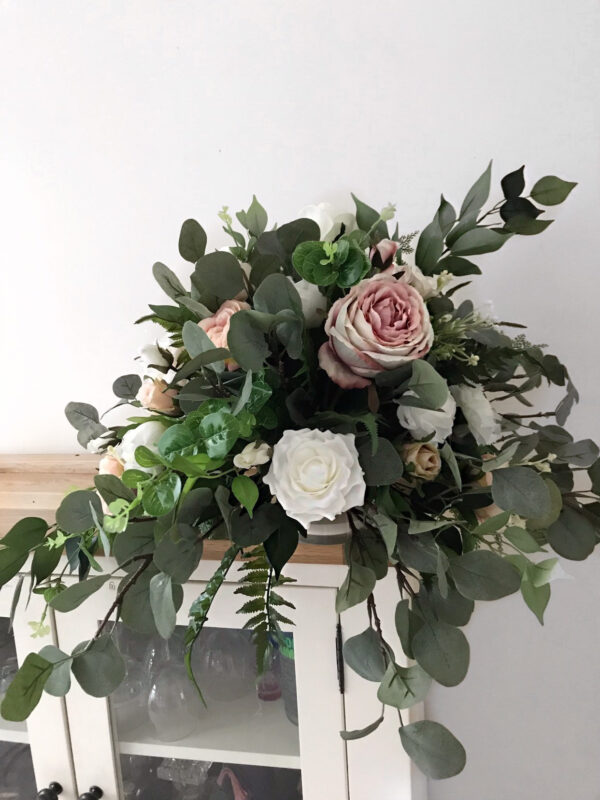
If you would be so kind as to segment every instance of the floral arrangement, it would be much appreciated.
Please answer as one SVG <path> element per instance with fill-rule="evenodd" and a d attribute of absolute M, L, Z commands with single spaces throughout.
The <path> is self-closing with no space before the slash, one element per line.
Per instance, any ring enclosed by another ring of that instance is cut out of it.
<path fill-rule="evenodd" d="M 229 567 L 241 555 L 245 576 L 238 589 L 256 644 L 259 670 L 294 613 L 285 597 L 283 568 L 314 523 L 346 517 L 350 532 L 344 548 L 349 571 L 337 595 L 337 612 L 365 603 L 365 631 L 344 643 L 345 662 L 361 676 L 378 684 L 381 715 L 362 730 L 341 733 L 348 740 L 373 732 L 391 707 L 399 716 L 401 745 L 425 774 L 436 779 L 455 775 L 465 766 L 465 749 L 447 729 L 434 721 L 407 722 L 401 712 L 424 699 L 432 680 L 453 687 L 466 676 L 470 649 L 463 630 L 477 600 L 491 601 L 518 591 L 541 623 L 558 561 L 548 550 L 570 559 L 584 559 L 594 550 L 600 529 L 600 460 L 591 440 L 575 441 L 563 426 L 578 394 L 560 360 L 526 339 L 519 324 L 497 320 L 456 295 L 480 269 L 471 259 L 502 247 L 515 236 L 540 234 L 550 223 L 543 208 L 561 203 L 575 185 L 550 175 L 536 182 L 526 197 L 523 167 L 501 179 L 502 198 L 487 209 L 491 164 L 468 192 L 458 212 L 445 198 L 412 249 L 415 234 L 399 235 L 392 205 L 379 212 L 354 197 L 355 213 L 335 216 L 327 205 L 308 207 L 300 219 L 269 227 L 267 214 L 256 199 L 233 220 L 226 208 L 219 215 L 233 246 L 206 254 L 207 234 L 194 219 L 184 222 L 178 250 L 194 266 L 188 288 L 165 264 L 154 264 L 153 275 L 170 300 L 139 320 L 156 322 L 164 331 L 156 343 L 142 349 L 143 373 L 121 376 L 112 385 L 119 405 L 134 407 L 125 424 L 106 426 L 93 406 L 75 401 L 65 409 L 82 445 L 102 455 L 94 487 L 65 495 L 52 526 L 37 518 L 22 519 L 4 538 L 0 552 L 0 586 L 20 572 L 31 554 L 31 591 L 44 596 L 48 608 L 63 614 L 77 607 L 112 577 L 95 560 L 99 552 L 113 555 L 123 575 L 115 601 L 93 637 L 68 654 L 50 646 L 28 656 L 1 704 L 5 719 L 25 719 L 45 690 L 59 696 L 69 691 L 71 673 L 87 693 L 106 697 L 122 682 L 125 666 L 111 635 L 111 622 L 117 618 L 133 629 L 172 635 L 184 585 L 199 563 L 206 539 L 222 538 L 230 541 L 222 562 L 191 608 L 185 641 L 191 678 L 190 655 Z M 372 590 L 390 571 L 397 582 L 396 635 L 410 666 L 401 666 L 391 643 L 394 632 L 383 630 Z M 531 411 L 530 393 L 545 383 L 566 388 L 566 394 L 552 411 Z M 64 584 L 66 570 L 78 570 L 79 582 Z M 57 576 L 60 555 L 66 550 L 69 565 Z"/>

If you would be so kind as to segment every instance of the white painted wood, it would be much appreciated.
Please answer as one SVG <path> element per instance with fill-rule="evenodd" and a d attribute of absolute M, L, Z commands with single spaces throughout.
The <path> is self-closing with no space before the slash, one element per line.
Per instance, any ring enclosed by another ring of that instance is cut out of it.
<path fill-rule="evenodd" d="M 77 796 L 69 742 L 68 728 L 63 700 L 44 693 L 38 705 L 26 723 L 20 724 L 0 721 L 0 739 L 7 741 L 26 742 L 30 745 L 36 782 L 40 790 L 54 780 L 63 786 L 62 800 L 74 800 Z M 14 620 L 14 633 L 17 658 L 21 663 L 30 651 L 38 651 L 45 645 L 55 643 L 52 631 L 46 636 L 32 639 L 28 621 L 39 621 L 44 607 L 43 599 L 33 594 L 27 608 L 25 601 L 28 594 L 24 585 Z M 9 617 L 13 590 L 18 579 L 14 579 L 3 587 L 0 593 L 0 616 Z"/>
<path fill-rule="evenodd" d="M 341 798 L 347 797 L 345 747 L 338 733 L 343 721 L 343 703 L 337 688 L 337 675 L 335 657 L 335 589 L 289 586 L 284 591 L 296 606 L 294 632 L 299 713 L 299 751 L 282 753 L 282 741 L 278 740 L 277 729 L 268 729 L 263 734 L 254 727 L 252 718 L 245 720 L 245 735 L 240 717 L 227 738 L 221 737 L 222 750 L 211 743 L 210 730 L 199 749 L 190 742 L 169 744 L 150 741 L 143 734 L 140 741 L 122 743 L 120 750 L 127 753 L 191 758 L 195 760 L 211 759 L 228 762 L 302 767 L 303 800 L 320 800 L 324 797 Z M 113 733 L 107 700 L 90 698 L 75 684 L 66 699 L 69 717 L 78 785 L 84 788 L 96 783 L 104 790 L 106 800 L 118 800 L 119 782 L 115 753 L 119 746 L 113 747 Z M 56 615 L 59 646 L 69 652 L 80 642 L 90 637 L 95 629 L 94 621 L 102 617 L 114 597 L 118 581 L 111 581 L 77 610 L 65 615 Z M 234 583 L 226 583 L 218 594 L 209 617 L 208 626 L 240 628 L 243 620 L 236 612 L 241 599 L 234 595 Z M 184 602 L 178 617 L 178 624 L 185 624 L 188 607 L 205 586 L 202 582 L 189 582 L 184 588 Z M 286 737 L 295 730 L 288 722 Z M 237 740 L 237 755 L 231 751 Z"/>
<path fill-rule="evenodd" d="M 399 726 L 398 713 L 387 706 L 384 721 L 376 731 L 367 737 L 348 742 L 348 767 L 350 791 L 350 800 L 414 800 L 412 793 L 412 779 L 410 761 L 403 750 L 398 733 Z M 347 730 L 360 729 L 377 719 L 382 708 L 376 696 L 378 684 L 366 681 L 346 666 L 345 671 L 346 691 L 345 695 L 346 723 Z M 399 597 L 395 578 L 392 574 L 378 582 L 374 593 L 385 639 L 392 647 L 400 664 L 405 662 L 395 630 L 394 613 Z M 344 641 L 364 631 L 369 625 L 366 607 L 362 605 L 342 613 L 341 620 Z M 409 721 L 409 712 L 402 712 L 404 721 Z"/>

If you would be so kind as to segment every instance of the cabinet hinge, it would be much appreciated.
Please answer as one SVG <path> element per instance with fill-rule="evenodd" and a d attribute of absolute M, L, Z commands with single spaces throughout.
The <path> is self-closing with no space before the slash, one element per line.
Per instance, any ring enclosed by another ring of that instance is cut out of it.
<path fill-rule="evenodd" d="M 345 691 L 345 681 L 344 666 L 343 651 L 342 628 L 341 623 L 339 620 L 336 626 L 336 655 L 338 679 L 339 691 L 343 695 Z"/>

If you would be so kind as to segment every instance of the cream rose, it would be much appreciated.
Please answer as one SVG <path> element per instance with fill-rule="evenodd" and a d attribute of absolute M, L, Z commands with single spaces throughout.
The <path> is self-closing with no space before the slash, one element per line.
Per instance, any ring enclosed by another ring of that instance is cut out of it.
<path fill-rule="evenodd" d="M 125 468 L 123 463 L 114 452 L 112 453 L 108 453 L 101 458 L 98 465 L 98 471 L 100 475 L 105 475 L 109 474 L 121 478 Z"/>
<path fill-rule="evenodd" d="M 282 437 L 274 446 L 271 467 L 263 480 L 289 516 L 297 520 L 307 529 L 311 523 L 324 519 L 332 520 L 344 511 L 363 504 L 366 486 L 359 462 L 353 434 L 338 434 L 327 431 L 303 429 L 285 431 Z"/>
<path fill-rule="evenodd" d="M 323 344 L 319 351 L 319 363 L 333 381 L 345 389 L 366 387 L 379 372 L 394 369 L 412 360 L 424 357 L 428 352 L 433 342 L 433 332 L 427 308 L 421 296 L 416 289 L 388 274 L 380 273 L 373 277 L 362 281 L 352 288 L 346 296 L 337 300 L 330 309 L 325 326 L 329 341 Z"/>
<path fill-rule="evenodd" d="M 296 282 L 289 278 L 299 295 L 306 326 L 308 329 L 319 327 L 323 322 L 327 315 L 327 301 L 325 297 L 321 292 L 318 286 L 303 279 Z"/>
<path fill-rule="evenodd" d="M 450 393 L 447 399 L 440 409 L 435 410 L 405 405 L 401 401 L 396 412 L 401 426 L 410 431 L 416 440 L 426 439 L 431 436 L 431 442 L 440 443 L 449 437 L 452 432 L 456 409 L 456 402 Z M 405 396 L 415 396 L 415 392 L 407 391 Z"/>
<path fill-rule="evenodd" d="M 270 460 L 272 453 L 272 448 L 266 443 L 257 441 L 247 444 L 240 453 L 236 454 L 233 459 L 234 466 L 239 469 L 249 469 L 253 467 L 265 464 Z"/>
<path fill-rule="evenodd" d="M 144 380 L 136 396 L 136 398 L 144 408 L 153 411 L 158 411 L 167 414 L 171 414 L 177 410 L 173 400 L 177 393 L 174 389 L 169 389 L 167 383 L 163 379 L 149 378 Z"/>
<path fill-rule="evenodd" d="M 461 409 L 466 419 L 468 426 L 478 445 L 492 444 L 501 436 L 502 430 L 498 418 L 485 394 L 480 386 L 469 386 L 464 384 L 450 387 L 452 394 L 457 404 Z"/>
<path fill-rule="evenodd" d="M 231 317 L 239 311 L 251 309 L 246 302 L 234 299 L 235 300 L 226 300 L 213 315 L 198 322 L 198 326 L 205 332 L 210 340 L 216 348 L 228 348 L 227 338 L 229 330 Z M 232 359 L 227 359 L 227 366 L 229 370 L 233 370 L 237 368 L 237 363 Z"/>
<path fill-rule="evenodd" d="M 441 459 L 437 448 L 433 444 L 429 443 L 414 442 L 402 445 L 401 450 L 401 456 L 405 464 L 413 467 L 408 474 L 426 480 L 432 480 L 436 478 L 440 471 L 441 467 Z"/>

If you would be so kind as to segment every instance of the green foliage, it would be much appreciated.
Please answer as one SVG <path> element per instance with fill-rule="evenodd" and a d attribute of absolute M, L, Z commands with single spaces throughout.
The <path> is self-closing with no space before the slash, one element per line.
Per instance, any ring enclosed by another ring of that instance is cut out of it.
<path fill-rule="evenodd" d="M 45 686 L 53 670 L 53 664 L 45 658 L 35 653 L 30 653 L 25 659 L 7 690 L 0 706 L 0 714 L 6 721 L 19 722 L 25 720 L 36 706 L 40 699 Z"/>
<path fill-rule="evenodd" d="M 179 252 L 184 259 L 190 262 L 194 263 L 204 256 L 207 242 L 207 237 L 205 232 L 199 223 L 192 219 L 188 219 L 183 223 L 180 234 L 179 241 Z"/>
<path fill-rule="evenodd" d="M 379 638 L 375 630 L 371 626 L 360 634 L 349 638 L 343 645 L 343 653 L 346 664 L 358 674 L 369 681 L 380 682 L 384 676 L 386 665 Z"/>
<path fill-rule="evenodd" d="M 466 762 L 466 753 L 459 741 L 444 726 L 432 721 L 424 720 L 400 727 L 400 736 L 403 747 L 409 756 L 426 776 L 433 779 L 443 779 L 452 777 L 462 771 Z"/>
<path fill-rule="evenodd" d="M 423 701 L 430 687 L 431 679 L 419 665 L 403 668 L 391 660 L 382 679 L 377 695 L 378 699 L 383 703 L 401 710 L 409 708 L 418 703 Z"/>
<path fill-rule="evenodd" d="M 518 591 L 520 584 L 520 574 L 509 562 L 497 555 L 486 550 L 479 550 L 466 553 L 450 560 L 450 573 L 459 592 L 465 597 L 472 600 L 495 600 Z"/>
<path fill-rule="evenodd" d="M 531 191 L 531 196 L 538 202 L 543 205 L 556 205 L 562 203 L 578 183 L 565 181 L 555 176 L 545 176 L 536 182 Z"/>
<path fill-rule="evenodd" d="M 396 211 L 390 204 L 380 212 L 355 197 L 356 221 L 321 238 L 318 224 L 305 218 L 274 226 L 256 198 L 233 219 L 225 206 L 219 215 L 231 243 L 229 252 L 207 252 L 207 235 L 196 220 L 184 221 L 179 240 L 180 255 L 193 265 L 189 292 L 173 270 L 157 262 L 152 273 L 169 300 L 140 319 L 159 323 L 169 334 L 157 368 L 177 398 L 172 413 L 131 411 L 125 424 L 107 429 L 94 405 L 72 402 L 64 409 L 81 445 L 101 449 L 126 464 L 122 476 L 96 474 L 93 486 L 66 494 L 52 526 L 34 516 L 17 523 L 0 543 L 0 586 L 16 577 L 10 619 L 20 601 L 26 563 L 31 556 L 31 589 L 48 604 L 40 619 L 30 622 L 34 637 L 48 634 L 47 609 L 65 614 L 81 606 L 111 578 L 96 560 L 97 552 L 111 553 L 122 575 L 109 612 L 91 639 L 69 655 L 51 644 L 26 659 L 1 708 L 7 719 L 24 720 L 45 690 L 60 698 L 69 691 L 72 673 L 86 693 L 105 698 L 121 683 L 126 669 L 108 632 L 113 618 L 141 634 L 171 637 L 183 599 L 183 587 L 199 565 L 207 537 L 231 540 L 220 565 L 190 608 L 185 658 L 191 678 L 191 653 L 235 558 L 241 556 L 240 609 L 255 640 L 259 670 L 270 663 L 274 647 L 284 645 L 293 607 L 279 587 L 288 581 L 282 573 L 305 533 L 288 493 L 265 483 L 265 473 L 279 471 L 320 510 L 330 497 L 347 516 L 351 532 L 344 550 L 349 570 L 336 595 L 337 613 L 366 602 L 369 627 L 343 645 L 345 662 L 359 675 L 376 684 L 382 714 L 361 729 L 341 732 L 345 740 L 359 739 L 380 727 L 386 705 L 400 712 L 424 700 L 432 680 L 454 687 L 466 676 L 470 653 L 464 632 L 477 600 L 494 600 L 520 590 L 524 601 L 542 624 L 558 559 L 543 557 L 551 549 L 565 558 L 584 559 L 594 550 L 600 534 L 600 463 L 598 446 L 589 439 L 575 440 L 563 427 L 579 395 L 560 359 L 525 338 L 518 323 L 491 321 L 468 300 L 456 301 L 456 292 L 468 284 L 453 279 L 481 273 L 477 256 L 497 250 L 517 235 L 537 235 L 552 223 L 542 208 L 563 202 L 575 184 L 547 175 L 527 193 L 523 167 L 501 178 L 499 199 L 490 202 L 491 164 L 470 188 L 458 212 L 444 196 L 416 242 L 415 261 L 426 277 L 404 263 L 414 237 L 387 226 Z M 377 279 L 382 269 L 413 286 L 426 303 L 412 319 L 431 322 L 432 346 L 420 359 L 403 339 L 408 318 L 382 290 L 374 304 L 347 308 L 341 302 L 361 279 Z M 463 747 L 444 727 L 430 721 L 402 724 L 401 744 L 427 776 L 441 778 L 455 775 L 466 763 Z M 307 451 L 304 466 L 276 449 L 284 433 L 303 429 L 329 431 L 357 447 L 358 464 L 338 458 L 334 449 Z M 375 585 L 393 570 L 401 594 L 395 609 L 395 631 L 411 667 L 399 665 L 377 610 Z M 139 407 L 140 374 L 126 374 L 113 381 L 118 406 Z M 566 388 L 554 412 L 536 413 L 532 394 L 547 384 Z M 239 312 L 221 314 L 208 334 L 197 325 L 234 297 L 247 303 Z M 127 436 L 147 421 L 160 422 L 165 431 L 152 439 L 150 427 L 142 428 L 133 461 Z M 476 387 L 472 408 L 464 402 L 454 413 L 450 399 L 460 386 Z M 324 368 L 329 336 L 340 361 L 332 378 Z M 64 581 L 58 569 L 63 549 L 78 582 Z M 367 388 L 342 389 L 354 371 L 367 376 Z M 334 329 L 317 322 L 336 302 L 339 315 Z M 412 464 L 404 445 L 429 443 Z M 592 489 L 573 481 L 576 470 L 587 470 Z M 386 338 L 386 328 L 397 331 L 401 349 Z M 260 455 L 253 466 L 240 466 L 252 450 Z M 499 431 L 486 434 L 494 412 Z"/>
<path fill-rule="evenodd" d="M 343 238 L 334 243 L 323 242 L 305 242 L 297 247 L 293 255 L 293 265 L 299 275 L 309 282 L 321 286 L 329 286 L 334 284 L 340 287 L 348 288 L 359 282 L 367 273 L 371 266 L 369 260 L 359 246 L 353 240 Z"/>

